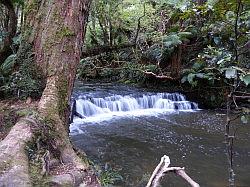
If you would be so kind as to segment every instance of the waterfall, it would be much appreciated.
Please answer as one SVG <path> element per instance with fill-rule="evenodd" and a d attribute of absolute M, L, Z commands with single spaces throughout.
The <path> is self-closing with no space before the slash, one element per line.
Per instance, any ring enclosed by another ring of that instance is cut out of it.
<path fill-rule="evenodd" d="M 82 116 L 86 117 L 95 116 L 102 114 L 110 113 L 125 112 L 131 112 L 135 111 L 152 109 L 156 109 L 164 111 L 184 111 L 197 110 L 199 106 L 195 103 L 186 100 L 184 95 L 177 93 L 158 93 L 156 94 L 145 94 L 136 96 L 132 95 L 114 95 L 101 98 L 95 97 L 83 96 L 80 98 L 76 99 L 76 112 Z"/>

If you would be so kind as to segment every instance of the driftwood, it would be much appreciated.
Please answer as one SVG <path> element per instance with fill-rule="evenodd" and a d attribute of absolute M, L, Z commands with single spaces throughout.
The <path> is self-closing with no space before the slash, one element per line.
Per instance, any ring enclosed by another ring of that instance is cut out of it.
<path fill-rule="evenodd" d="M 160 180 L 165 174 L 169 172 L 173 172 L 180 176 L 181 177 L 185 180 L 193 187 L 199 187 L 199 184 L 197 183 L 191 178 L 187 175 L 184 169 L 185 168 L 177 167 L 169 167 L 170 163 L 170 160 L 168 156 L 164 155 L 161 159 L 160 163 L 158 164 L 150 178 L 146 187 L 156 187 L 160 184 Z"/>

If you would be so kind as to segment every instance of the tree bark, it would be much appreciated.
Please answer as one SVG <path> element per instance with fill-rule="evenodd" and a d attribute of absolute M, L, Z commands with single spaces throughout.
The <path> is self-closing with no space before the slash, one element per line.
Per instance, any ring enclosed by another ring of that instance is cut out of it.
<path fill-rule="evenodd" d="M 56 150 L 56 153 L 50 152 L 51 157 L 60 159 L 61 162 L 66 165 L 69 164 L 74 167 L 73 176 L 76 177 L 80 171 L 80 173 L 89 170 L 89 165 L 81 160 L 74 151 L 68 135 L 68 124 L 70 100 L 76 73 L 77 66 L 80 61 L 81 53 L 81 48 L 83 44 L 88 15 L 89 8 L 91 0 L 48 0 L 38 1 L 30 0 L 27 2 L 25 20 L 23 30 L 23 37 L 20 48 L 18 52 L 18 58 L 21 58 L 23 52 L 30 48 L 32 50 L 28 53 L 32 55 L 35 61 L 33 65 L 37 67 L 38 73 L 40 70 L 43 75 L 46 85 L 39 102 L 38 107 L 38 114 L 49 127 L 52 128 L 53 134 L 46 134 L 44 135 L 53 139 L 53 143 L 52 147 Z M 99 186 L 98 182 L 91 186 Z M 90 186 L 94 180 L 87 184 Z"/>
<path fill-rule="evenodd" d="M 32 126 L 36 123 L 33 119 L 24 118 L 19 120 L 17 124 L 12 128 L 10 132 L 4 140 L 0 142 L 0 186 L 24 186 L 28 187 L 32 185 L 29 177 L 28 158 L 26 152 L 26 146 L 29 141 L 33 138 L 33 134 L 31 130 L 31 126 Z"/>
<path fill-rule="evenodd" d="M 6 35 L 0 47 L 0 64 L 2 64 L 7 57 L 12 53 L 11 46 L 12 42 L 12 38 L 15 36 L 17 28 L 17 17 L 16 15 L 14 6 L 11 0 L 0 0 L 0 4 L 2 4 L 6 7 L 8 14 L 8 20 L 6 23 L 5 27 L 5 32 L 7 32 L 7 37 Z"/>
<path fill-rule="evenodd" d="M 54 0 L 52 1 L 43 1 L 39 8 L 37 16 L 33 23 L 35 26 L 34 41 L 33 45 L 35 53 L 35 57 L 36 63 L 42 70 L 46 80 L 46 85 L 39 103 L 38 110 L 41 115 L 49 119 L 53 124 L 54 131 L 59 133 L 56 141 L 56 145 L 61 154 L 61 160 L 65 163 L 73 163 L 77 166 L 84 167 L 88 167 L 83 165 L 72 149 L 68 135 L 68 124 L 70 98 L 75 78 L 77 66 L 80 60 L 81 52 L 81 47 L 83 44 L 84 35 L 90 2 L 89 0 L 67 0 L 63 1 L 59 0 Z"/>

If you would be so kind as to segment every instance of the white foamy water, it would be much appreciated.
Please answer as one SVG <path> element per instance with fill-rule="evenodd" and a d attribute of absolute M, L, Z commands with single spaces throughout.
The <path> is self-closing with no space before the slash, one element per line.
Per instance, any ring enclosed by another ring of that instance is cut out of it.
<path fill-rule="evenodd" d="M 126 96 L 118 95 L 114 95 L 102 98 L 82 96 L 76 100 L 76 112 L 82 116 L 82 119 L 75 116 L 73 122 L 70 127 L 71 132 L 77 131 L 79 125 L 85 123 L 98 123 L 98 122 L 110 120 L 114 118 L 134 116 L 145 116 L 143 115 L 152 116 L 156 116 L 163 113 L 171 113 L 181 111 L 186 111 L 188 112 L 198 110 L 198 106 L 196 103 L 192 102 L 186 100 L 184 95 L 177 93 L 159 93 L 148 95 L 144 94 L 138 97 L 130 95 L 124 95 Z"/>

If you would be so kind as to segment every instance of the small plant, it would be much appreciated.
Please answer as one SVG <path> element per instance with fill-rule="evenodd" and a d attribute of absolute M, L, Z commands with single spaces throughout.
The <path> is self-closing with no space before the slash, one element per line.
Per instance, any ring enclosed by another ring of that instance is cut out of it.
<path fill-rule="evenodd" d="M 101 183 L 102 186 L 106 187 L 112 185 L 114 185 L 116 182 L 123 181 L 123 178 L 118 172 L 114 171 L 111 167 L 110 169 L 106 163 L 104 170 L 100 172 L 99 179 Z"/>

